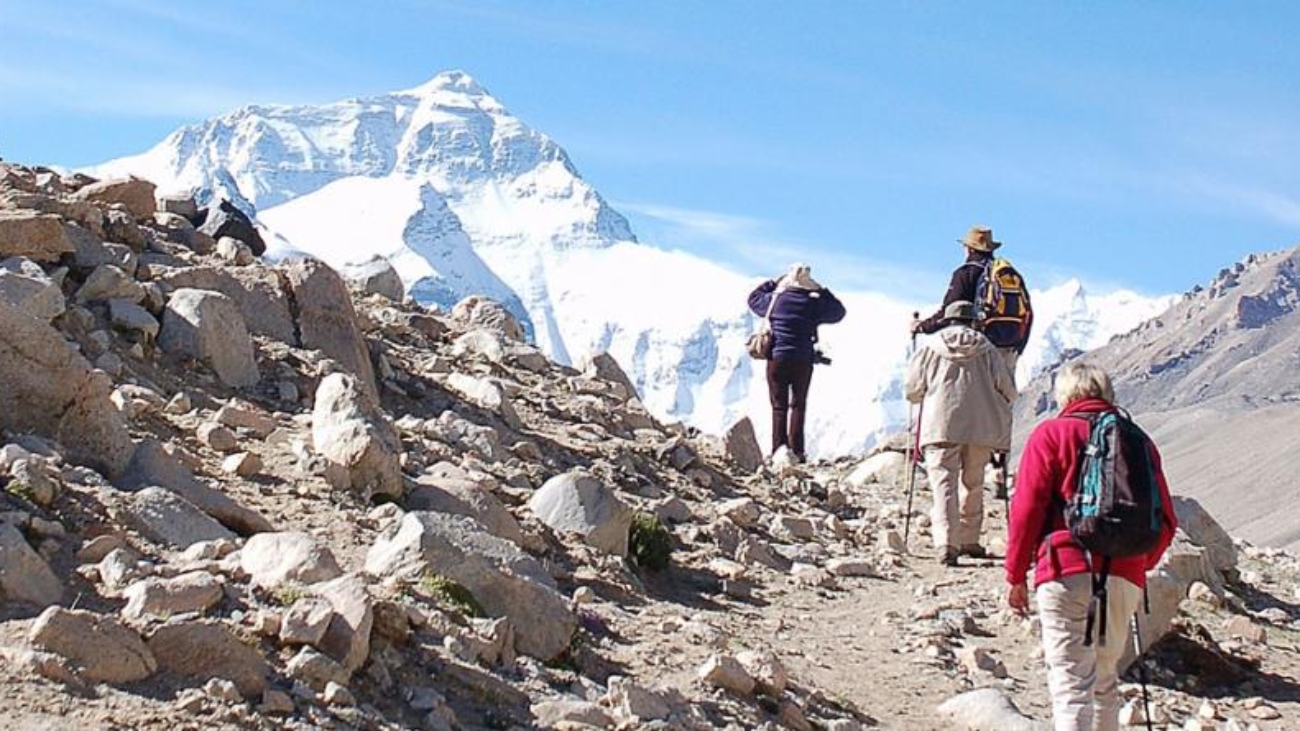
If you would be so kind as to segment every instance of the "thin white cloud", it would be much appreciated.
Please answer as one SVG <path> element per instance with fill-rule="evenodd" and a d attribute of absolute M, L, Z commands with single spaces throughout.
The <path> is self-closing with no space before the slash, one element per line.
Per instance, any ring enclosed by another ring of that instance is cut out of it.
<path fill-rule="evenodd" d="M 89 74 L 84 70 L 22 69 L 0 65 L 0 96 L 43 108 L 129 117 L 202 117 L 225 112 L 245 104 L 261 101 L 286 101 L 301 93 L 297 91 L 283 91 L 202 84 L 159 78 L 142 77 L 124 79 L 109 75 Z"/>
<path fill-rule="evenodd" d="M 839 289 L 883 294 L 909 302 L 924 302 L 941 289 L 947 275 L 892 264 L 862 255 L 833 250 L 784 237 L 774 232 L 772 224 L 756 217 L 648 203 L 617 203 L 616 208 L 654 221 L 655 226 L 645 242 L 654 245 L 668 245 L 716 259 L 725 258 L 726 265 L 757 276 L 776 276 L 794 262 L 805 262 L 813 267 L 814 275 L 829 286 Z"/>
<path fill-rule="evenodd" d="M 1233 183 L 1207 176 L 1190 176 L 1185 179 L 1184 183 L 1191 191 L 1229 207 L 1247 211 L 1264 217 L 1274 222 L 1290 226 L 1300 226 L 1300 198 L 1260 187 Z"/>

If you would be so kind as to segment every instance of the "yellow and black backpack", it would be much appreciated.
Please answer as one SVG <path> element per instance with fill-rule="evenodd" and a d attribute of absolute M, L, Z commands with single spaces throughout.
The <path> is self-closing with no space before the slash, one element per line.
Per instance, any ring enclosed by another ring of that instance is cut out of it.
<path fill-rule="evenodd" d="M 1023 347 L 1028 338 L 1032 319 L 1032 309 L 1028 292 L 1023 278 L 1010 261 L 1004 258 L 994 258 L 985 264 L 976 286 L 976 301 L 978 320 L 986 336 L 996 347 Z"/>

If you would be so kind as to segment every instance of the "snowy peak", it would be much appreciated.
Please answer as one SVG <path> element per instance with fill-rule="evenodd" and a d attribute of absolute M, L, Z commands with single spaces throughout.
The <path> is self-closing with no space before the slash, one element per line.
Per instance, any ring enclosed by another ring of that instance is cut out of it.
<path fill-rule="evenodd" d="M 457 93 L 473 97 L 491 97 L 486 89 L 471 76 L 463 70 L 455 69 L 438 73 L 428 81 L 406 90 L 394 92 L 395 95 L 431 96 L 444 92 Z"/>
<path fill-rule="evenodd" d="M 437 105 L 449 108 L 473 108 L 492 113 L 505 113 L 505 108 L 487 90 L 468 74 L 459 70 L 441 72 L 428 81 L 411 88 L 390 93 L 391 97 L 413 97 L 434 102 Z"/>

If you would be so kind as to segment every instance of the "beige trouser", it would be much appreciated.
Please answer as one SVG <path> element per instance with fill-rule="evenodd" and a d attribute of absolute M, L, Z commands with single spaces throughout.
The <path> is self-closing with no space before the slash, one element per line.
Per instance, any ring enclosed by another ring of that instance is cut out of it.
<path fill-rule="evenodd" d="M 1091 574 L 1079 574 L 1038 586 L 1036 592 L 1055 731 L 1118 731 L 1119 725 L 1118 664 L 1132 638 L 1130 623 L 1141 602 L 1142 590 L 1127 580 L 1112 576 L 1107 583 L 1107 611 L 1106 644 L 1101 646 L 1098 635 L 1099 625 L 1094 628 L 1093 646 L 1084 647 L 1087 608 L 1092 597 Z M 1096 618 L 1100 624 L 1100 609 Z"/>
<path fill-rule="evenodd" d="M 935 548 L 940 549 L 978 545 L 983 519 L 983 488 L 985 468 L 993 452 L 990 448 L 968 445 L 933 444 L 924 446 L 924 461 L 933 496 L 931 532 Z"/>

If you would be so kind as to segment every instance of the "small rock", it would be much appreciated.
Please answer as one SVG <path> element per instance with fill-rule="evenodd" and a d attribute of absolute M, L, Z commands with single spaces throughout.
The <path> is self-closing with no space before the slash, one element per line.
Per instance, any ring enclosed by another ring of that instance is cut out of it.
<path fill-rule="evenodd" d="M 243 702 L 243 697 L 240 693 L 238 687 L 230 680 L 219 678 L 213 678 L 206 683 L 203 687 L 203 692 L 210 697 L 219 701 L 232 704 Z"/>
<path fill-rule="evenodd" d="M 752 527 L 758 522 L 761 513 L 758 505 L 752 498 L 744 497 L 728 500 L 718 505 L 719 515 L 729 518 L 735 524 L 742 527 Z"/>
<path fill-rule="evenodd" d="M 583 586 L 578 588 L 574 591 L 573 598 L 574 604 L 583 605 L 596 601 L 597 597 L 595 592 L 589 587 Z"/>
<path fill-rule="evenodd" d="M 165 413 L 175 415 L 179 415 L 187 413 L 192 409 L 192 402 L 190 396 L 183 392 L 178 392 L 168 402 L 164 409 Z"/>
<path fill-rule="evenodd" d="M 332 605 L 325 599 L 310 597 L 297 600 L 285 613 L 280 623 L 279 636 L 282 643 L 289 644 L 303 644 L 316 646 L 324 637 L 334 613 Z"/>
<path fill-rule="evenodd" d="M 646 722 L 667 719 L 671 713 L 671 706 L 662 696 L 645 688 L 622 676 L 611 676 L 607 682 L 608 691 L 602 701 L 604 705 L 614 710 L 621 720 L 633 722 Z"/>
<path fill-rule="evenodd" d="M 198 621 L 169 623 L 157 628 L 149 639 L 148 646 L 162 669 L 179 676 L 188 677 L 224 678 L 233 682 L 244 697 L 259 695 L 265 690 L 270 669 L 260 651 L 244 643 L 223 624 Z"/>
<path fill-rule="evenodd" d="M 331 681 L 326 684 L 322 697 L 327 705 L 338 707 L 350 707 L 356 704 L 355 698 L 347 688 L 335 682 Z"/>
<path fill-rule="evenodd" d="M 250 452 L 243 452 L 230 455 L 223 459 L 221 467 L 223 472 L 247 478 L 257 474 L 263 469 L 263 463 L 260 457 Z"/>
<path fill-rule="evenodd" d="M 795 583 L 800 586 L 828 588 L 835 585 L 834 576 L 828 571 L 809 564 L 795 563 L 791 569 L 790 574 Z"/>
<path fill-rule="evenodd" d="M 1234 616 L 1225 624 L 1225 631 L 1228 636 L 1236 638 L 1255 644 L 1265 644 L 1267 640 L 1267 630 L 1253 623 L 1249 617 L 1243 616 Z"/>
<path fill-rule="evenodd" d="M 605 710 L 595 703 L 579 700 L 562 699 L 544 701 L 531 705 L 530 711 L 535 720 L 537 729 L 604 729 L 613 727 L 614 721 Z"/>
<path fill-rule="evenodd" d="M 262 701 L 258 709 L 262 713 L 269 715 L 290 715 L 296 710 L 295 705 L 291 697 L 282 691 L 271 689 L 267 689 L 262 696 Z"/>
<path fill-rule="evenodd" d="M 8 523 L 0 522 L 0 601 L 24 603 L 44 608 L 60 600 L 63 592 L 63 586 L 46 561 L 40 554 L 33 550 L 19 530 Z"/>
<path fill-rule="evenodd" d="M 1262 704 L 1248 710 L 1249 715 L 1254 719 L 1267 721 L 1281 718 L 1282 714 L 1278 709 L 1271 705 L 1266 704 Z"/>
<path fill-rule="evenodd" d="M 264 438 L 270 435 L 278 426 L 275 420 L 261 411 L 257 407 L 236 400 L 232 400 L 217 411 L 214 417 L 215 421 L 228 427 L 247 430 L 257 437 Z"/>
<path fill-rule="evenodd" d="M 901 535 L 898 531 L 890 529 L 882 532 L 878 544 L 884 549 L 893 553 L 906 553 L 906 546 Z"/>
<path fill-rule="evenodd" d="M 857 577 L 872 576 L 876 573 L 874 564 L 866 559 L 838 558 L 829 559 L 826 563 L 826 568 L 832 575 L 843 577 Z"/>
<path fill-rule="evenodd" d="M 989 652 L 986 648 L 975 646 L 968 646 L 957 650 L 956 655 L 959 661 L 970 675 L 977 675 L 981 672 L 986 672 L 999 679 L 1007 677 L 1007 672 L 1003 663 Z"/>
<path fill-rule="evenodd" d="M 731 691 L 746 697 L 754 691 L 756 683 L 737 659 L 728 655 L 714 654 L 698 669 L 697 676 L 707 685 Z"/>
<path fill-rule="evenodd" d="M 774 697 L 780 697 L 788 685 L 789 679 L 788 673 L 784 666 L 776 655 L 769 651 L 744 651 L 736 654 L 736 659 L 754 681 L 759 692 Z"/>
<path fill-rule="evenodd" d="M 341 685 L 346 685 L 350 678 L 350 674 L 342 665 L 320 652 L 309 647 L 303 647 L 286 665 L 285 673 L 289 678 L 300 681 L 313 689 L 323 691 L 329 682 Z"/>
<path fill-rule="evenodd" d="M 121 614 L 128 619 L 139 619 L 147 615 L 166 617 L 193 612 L 203 612 L 220 602 L 224 596 L 223 584 L 214 576 L 204 571 L 196 571 L 169 578 L 148 578 L 131 585 L 124 590 L 123 595 L 128 601 Z"/>
<path fill-rule="evenodd" d="M 1015 705 L 1001 691 L 991 688 L 985 688 L 961 694 L 946 701 L 938 707 L 938 713 L 957 726 L 946 725 L 947 728 L 963 728 L 973 731 L 985 729 L 996 729 L 1000 731 L 1038 731 L 1041 727 L 1033 720 L 1023 715 Z"/>
<path fill-rule="evenodd" d="M 1221 598 L 1214 590 L 1204 583 L 1199 581 L 1194 581 L 1188 589 L 1188 598 L 1194 601 L 1206 604 L 1213 607 L 1221 607 L 1223 603 Z"/>
<path fill-rule="evenodd" d="M 312 535 L 300 532 L 281 532 L 277 533 L 261 533 L 250 537 L 239 554 L 241 567 L 250 577 L 254 585 L 270 589 L 291 581 L 306 584 L 325 581 L 339 577 L 342 572 L 332 552 Z"/>
<path fill-rule="evenodd" d="M 218 452 L 231 452 L 238 448 L 238 442 L 233 432 L 227 427 L 215 422 L 205 422 L 199 426 L 196 432 L 196 436 L 201 443 Z"/>
<path fill-rule="evenodd" d="M 97 563 L 114 550 L 128 547 L 125 540 L 120 534 L 106 534 L 89 540 L 77 552 L 75 556 L 76 560 L 81 563 Z"/>
<path fill-rule="evenodd" d="M 225 262 L 238 266 L 247 266 L 255 262 L 255 256 L 251 248 L 243 242 L 233 237 L 223 236 L 218 239 L 214 253 Z"/>
<path fill-rule="evenodd" d="M 81 676 L 89 681 L 116 684 L 131 683 L 152 675 L 158 668 L 158 664 L 150 650 L 136 633 L 118 623 L 116 619 L 82 610 L 68 610 L 61 607 L 49 607 L 37 619 L 28 633 L 28 640 L 35 648 L 44 649 L 66 658 L 79 667 Z"/>

